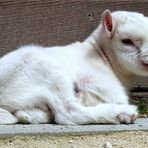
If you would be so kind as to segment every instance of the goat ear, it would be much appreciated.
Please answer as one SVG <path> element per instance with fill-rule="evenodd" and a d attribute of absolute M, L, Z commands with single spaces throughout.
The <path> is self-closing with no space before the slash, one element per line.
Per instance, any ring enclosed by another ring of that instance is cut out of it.
<path fill-rule="evenodd" d="M 105 10 L 102 15 L 102 24 L 105 31 L 108 37 L 111 38 L 113 33 L 113 27 L 114 29 L 113 25 L 112 16 L 110 10 Z"/>

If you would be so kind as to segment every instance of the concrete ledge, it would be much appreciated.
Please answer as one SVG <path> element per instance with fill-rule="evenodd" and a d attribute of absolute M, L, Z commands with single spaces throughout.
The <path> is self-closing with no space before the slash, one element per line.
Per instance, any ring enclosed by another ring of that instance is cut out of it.
<path fill-rule="evenodd" d="M 56 135 L 81 135 L 92 134 L 105 133 L 114 132 L 133 131 L 148 131 L 148 118 L 142 118 L 137 120 L 135 124 L 125 125 L 81 125 L 77 126 L 73 125 L 57 125 L 49 124 L 31 125 L 24 125 L 20 124 L 14 125 L 0 125 L 0 137 L 10 137 L 18 135 L 30 135 L 28 136 L 41 134 Z"/>

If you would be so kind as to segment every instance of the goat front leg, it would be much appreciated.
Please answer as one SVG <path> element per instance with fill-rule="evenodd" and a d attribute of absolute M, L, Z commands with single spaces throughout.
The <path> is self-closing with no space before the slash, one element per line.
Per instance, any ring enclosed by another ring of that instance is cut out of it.
<path fill-rule="evenodd" d="M 113 75 L 109 76 L 104 73 L 105 74 L 101 74 L 101 79 L 91 75 L 82 75 L 75 83 L 76 98 L 77 96 L 83 104 L 87 104 L 87 106 L 93 106 L 90 104 L 96 105 L 101 102 L 104 103 L 122 104 L 128 104 L 129 97 L 128 96 L 126 91 L 122 85 L 117 78 L 116 79 Z M 107 82 L 102 81 L 102 79 L 106 81 Z M 91 103 L 92 102 L 94 103 Z"/>
<path fill-rule="evenodd" d="M 94 107 L 85 107 L 77 103 L 72 103 L 74 104 L 71 104 L 72 111 L 70 113 L 71 121 L 76 124 L 84 124 L 95 123 L 112 124 L 121 124 L 119 123 L 129 124 L 134 123 L 135 119 L 136 121 L 137 114 L 136 107 L 132 105 L 125 105 L 111 104 L 103 103 L 105 104 L 100 104 Z"/>

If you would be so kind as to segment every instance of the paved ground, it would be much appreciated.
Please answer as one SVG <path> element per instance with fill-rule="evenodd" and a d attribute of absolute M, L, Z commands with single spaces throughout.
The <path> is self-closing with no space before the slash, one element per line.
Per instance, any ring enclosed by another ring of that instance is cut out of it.
<path fill-rule="evenodd" d="M 80 135 L 104 133 L 114 132 L 133 131 L 148 131 L 148 118 L 144 118 L 142 119 L 136 119 L 138 120 L 134 123 L 136 124 L 124 125 L 87 125 L 75 126 L 55 125 L 46 124 L 36 125 L 20 125 L 22 124 L 14 125 L 0 125 L 0 137 L 9 137 L 17 135 L 35 135 L 39 134 L 58 135 Z"/>

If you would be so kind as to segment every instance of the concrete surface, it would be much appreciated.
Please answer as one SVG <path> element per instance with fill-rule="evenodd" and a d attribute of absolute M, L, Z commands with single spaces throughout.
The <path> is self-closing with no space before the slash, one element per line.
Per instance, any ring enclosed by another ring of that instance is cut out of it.
<path fill-rule="evenodd" d="M 41 134 L 54 135 L 79 135 L 94 134 L 103 133 L 114 132 L 133 131 L 148 131 L 148 118 L 142 118 L 140 119 L 136 119 L 138 120 L 134 123 L 136 124 L 124 125 L 78 125 L 59 125 L 49 124 L 31 125 L 23 125 L 19 124 L 15 125 L 0 125 L 0 138 L 5 137 L 9 137 L 21 135 L 27 135 L 29 136 Z"/>

